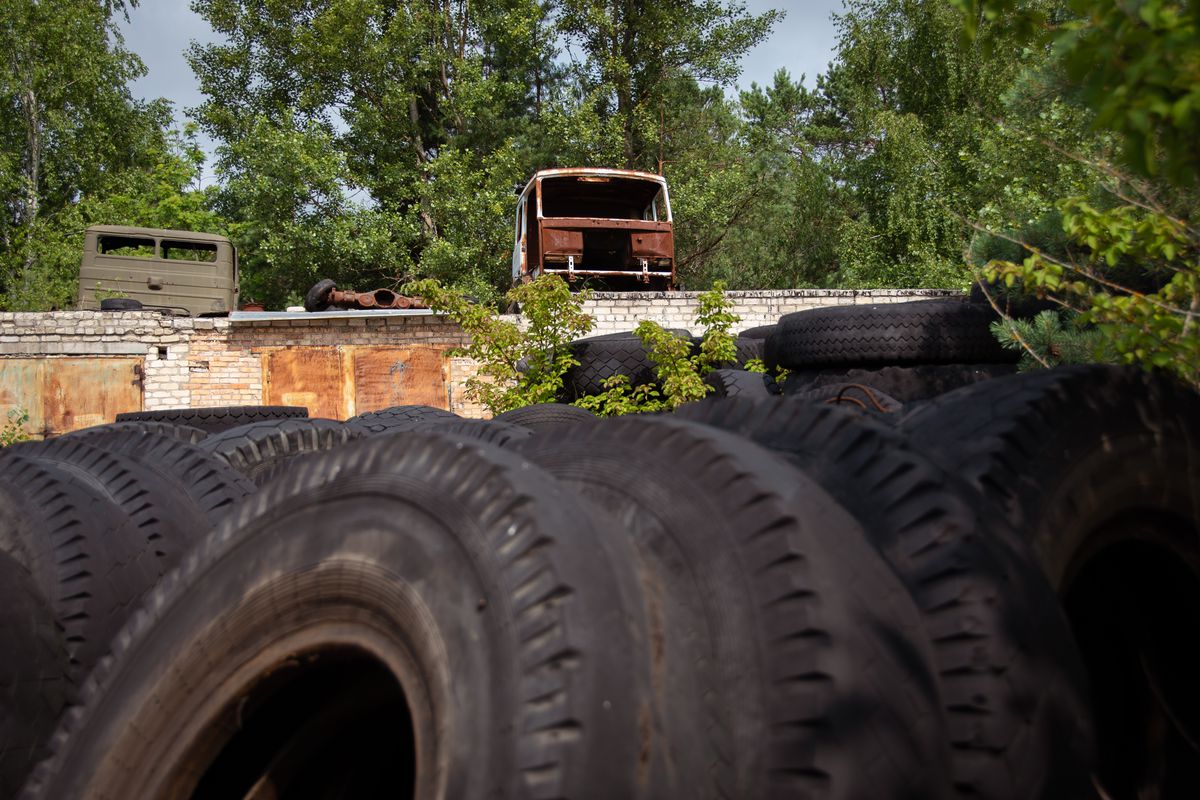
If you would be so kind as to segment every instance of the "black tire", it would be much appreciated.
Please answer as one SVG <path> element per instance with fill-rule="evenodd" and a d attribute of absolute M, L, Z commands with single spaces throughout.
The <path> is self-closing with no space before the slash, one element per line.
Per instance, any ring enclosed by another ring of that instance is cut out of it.
<path fill-rule="evenodd" d="M 371 433 L 380 433 L 409 430 L 422 421 L 434 419 L 442 419 L 446 420 L 461 419 L 458 415 L 446 410 L 426 405 L 402 405 L 365 413 L 350 418 L 347 422 L 363 427 Z"/>
<path fill-rule="evenodd" d="M 543 403 L 526 406 L 501 413 L 495 417 L 495 420 L 518 425 L 532 430 L 535 434 L 555 427 L 593 424 L 597 418 L 591 411 L 571 405 L 556 403 Z"/>
<path fill-rule="evenodd" d="M 772 324 L 749 328 L 737 333 L 737 338 L 744 338 L 760 340 L 765 340 L 776 333 L 778 329 L 778 324 Z"/>
<path fill-rule="evenodd" d="M 204 439 L 209 434 L 205 430 L 187 425 L 160 421 L 126 421 L 94 426 L 67 433 L 61 438 L 82 438 L 109 434 L 158 435 L 194 444 Z"/>
<path fill-rule="evenodd" d="M 307 312 L 318 312 L 327 310 L 330 306 L 329 299 L 333 290 L 336 289 L 336 283 L 329 279 L 322 279 L 312 286 L 306 294 L 303 305 Z"/>
<path fill-rule="evenodd" d="M 1109 520 L 1132 508 L 1155 509 L 1200 525 L 1200 397 L 1194 391 L 1132 368 L 1097 366 L 1066 367 L 1020 374 L 964 388 L 938 397 L 905 416 L 899 424 L 917 446 L 947 469 L 962 474 L 982 492 L 997 499 L 1005 515 L 1031 543 L 1052 584 L 1061 590 L 1068 584 L 1077 560 L 1091 549 L 1090 538 Z M 1185 541 L 1173 546 L 1181 557 L 1191 558 L 1192 547 Z"/>
<path fill-rule="evenodd" d="M 118 413 L 114 421 L 157 421 L 182 424 L 201 429 L 211 433 L 218 432 L 256 421 L 291 418 L 308 418 L 308 408 L 293 406 L 232 406 L 220 407 L 171 409 Z"/>
<path fill-rule="evenodd" d="M 413 433 L 399 449 L 389 437 L 365 439 L 310 458 L 252 499 L 173 574 L 114 644 L 114 654 L 89 682 L 82 705 L 68 714 L 53 741 L 53 756 L 39 766 L 25 788 L 24 798 L 194 796 L 238 797 L 265 772 L 284 796 L 297 789 L 322 789 L 331 777 L 350 785 L 352 796 L 653 798 L 674 796 L 654 734 L 657 712 L 650 694 L 646 632 L 640 621 L 641 591 L 627 569 L 620 534 L 597 528 L 578 500 L 544 472 L 490 445 Z M 292 737 L 346 708 L 354 710 L 308 746 Z"/>
<path fill-rule="evenodd" d="M 666 417 L 621 419 L 530 438 L 520 451 L 612 514 L 637 548 L 637 571 L 648 588 L 649 614 L 662 654 L 661 671 L 676 693 L 666 740 L 704 735 L 700 749 L 680 749 L 672 758 L 680 772 L 698 781 L 684 797 L 945 797 L 949 792 L 943 725 L 920 621 L 907 593 L 865 541 L 856 523 L 816 484 L 770 453 L 736 436 Z"/>
<path fill-rule="evenodd" d="M 1150 786 L 1166 796 L 1193 796 L 1200 791 L 1200 766 L 1193 751 L 1200 710 L 1195 688 L 1200 664 L 1194 644 L 1200 631 L 1200 398 L 1193 390 L 1131 368 L 1085 366 L 1027 373 L 967 388 L 940 397 L 902 419 L 901 427 L 936 460 L 968 478 L 998 516 L 1007 517 L 1032 545 L 1042 567 L 1063 600 L 1091 678 L 1098 737 L 1098 780 L 1110 797 L 1134 797 Z"/>
<path fill-rule="evenodd" d="M 785 455 L 857 516 L 870 538 L 917 603 L 931 644 L 949 731 L 947 756 L 953 756 L 955 785 L 963 796 L 995 799 L 1087 797 L 1092 762 L 1084 675 L 1059 606 L 1028 552 L 981 509 L 969 487 L 956 487 L 955 478 L 906 446 L 903 434 L 837 407 L 791 402 L 756 402 L 737 398 L 692 404 L 679 409 L 676 415 L 738 433 Z"/>
<path fill-rule="evenodd" d="M 627 331 L 598 335 L 574 341 L 572 344 L 576 344 L 609 341 L 624 341 L 632 338 L 640 341 L 634 331 Z M 678 338 L 691 339 L 691 334 L 690 330 L 681 328 L 666 328 L 665 330 Z"/>
<path fill-rule="evenodd" d="M 750 360 L 762 360 L 764 351 L 764 339 L 736 336 L 734 340 L 735 355 L 732 361 L 716 363 L 713 369 L 742 369 Z M 693 348 L 695 353 L 699 354 L 704 337 L 692 337 Z"/>
<path fill-rule="evenodd" d="M 836 383 L 790 395 L 788 400 L 840 406 L 865 415 L 894 420 L 904 409 L 903 404 L 889 395 L 865 384 L 853 383 Z"/>
<path fill-rule="evenodd" d="M 147 563 L 143 538 L 125 514 L 89 481 L 52 464 L 6 451 L 0 458 L 0 480 L 7 490 L 0 494 L 0 536 L 4 537 L 0 546 L 30 572 L 63 631 L 67 649 L 66 680 L 78 685 L 105 652 L 111 639 L 128 614 L 157 578 L 157 563 Z"/>
<path fill-rule="evenodd" d="M 46 755 L 45 744 L 70 696 L 70 688 L 65 677 L 67 669 L 66 644 L 52 612 L 29 571 L 6 552 L 0 550 L 0 642 L 4 643 L 0 655 L 0 797 L 14 798 L 29 772 Z"/>
<path fill-rule="evenodd" d="M 289 468 L 297 456 L 330 450 L 340 446 L 349 441 L 370 435 L 367 430 L 354 424 L 320 418 L 271 420 L 252 423 L 211 435 L 199 445 L 201 449 L 224 461 L 259 486 Z"/>
<path fill-rule="evenodd" d="M 990 309 L 956 300 L 929 300 L 891 304 L 818 308 L 782 316 L 774 342 L 774 357 L 779 364 L 790 369 L 805 369 L 826 366 L 879 366 L 913 364 L 1016 363 L 1020 354 L 1002 347 L 988 328 L 995 316 Z"/>
<path fill-rule="evenodd" d="M 212 529 L 208 518 L 179 483 L 156 468 L 106 447 L 100 437 L 64 437 L 45 441 L 23 443 L 9 448 L 8 453 L 58 467 L 84 482 L 120 509 L 134 526 L 137 536 L 123 547 L 157 577 L 175 566 L 197 537 Z"/>
<path fill-rule="evenodd" d="M 1008 317 L 1020 319 L 1029 319 L 1046 310 L 1062 311 L 1062 306 L 1050 300 L 1011 291 L 1001 284 L 987 283 L 987 291 L 998 308 Z M 991 309 L 991 303 L 977 281 L 971 288 L 968 298 L 969 302 Z M 994 315 L 996 310 L 992 309 Z"/>
<path fill-rule="evenodd" d="M 599 394 L 604 391 L 603 382 L 616 375 L 628 376 L 632 388 L 644 384 L 656 385 L 658 380 L 655 365 L 640 338 L 631 333 L 605 335 L 575 341 L 570 345 L 573 353 L 579 364 L 566 372 L 563 381 L 563 399 L 569 402 L 581 397 Z M 680 338 L 690 338 L 690 333 L 682 329 L 670 329 L 671 333 Z"/>
<path fill-rule="evenodd" d="M 986 364 L 952 364 L 948 365 L 922 365 L 907 367 L 887 367 L 872 369 L 848 368 L 831 368 L 819 370 L 804 370 L 791 373 L 782 382 L 782 392 L 789 396 L 813 391 L 831 385 L 854 383 L 864 384 L 884 393 L 907 405 L 924 401 L 961 387 L 1003 376 L 1015 374 L 1016 365 Z"/>
<path fill-rule="evenodd" d="M 143 310 L 144 306 L 141 302 L 133 298 L 106 298 L 100 301 L 99 308 L 102 311 L 136 311 Z"/>
<path fill-rule="evenodd" d="M 84 441 L 112 452 L 127 456 L 173 481 L 178 491 L 187 495 L 208 520 L 208 527 L 195 532 L 196 538 L 221 521 L 241 501 L 256 491 L 255 484 L 225 462 L 194 444 L 154 434 L 109 433 L 88 438 Z"/>
<path fill-rule="evenodd" d="M 714 389 L 714 397 L 744 396 L 765 398 L 779 395 L 780 391 L 771 375 L 736 369 L 721 369 L 709 372 L 705 379 L 705 383 Z"/>
<path fill-rule="evenodd" d="M 528 438 L 533 434 L 532 430 L 523 426 L 498 420 L 459 419 L 457 420 L 432 419 L 418 424 L 412 430 L 417 431 L 437 433 L 453 437 L 461 437 L 485 441 L 500 447 L 508 446 Z"/>

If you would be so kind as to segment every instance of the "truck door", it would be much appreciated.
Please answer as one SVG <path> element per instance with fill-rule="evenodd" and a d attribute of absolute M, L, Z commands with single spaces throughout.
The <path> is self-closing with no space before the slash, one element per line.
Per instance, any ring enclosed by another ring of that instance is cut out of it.
<path fill-rule="evenodd" d="M 527 195 L 519 201 L 516 214 L 515 233 L 515 241 L 512 262 L 512 277 L 514 284 L 521 280 L 525 270 L 526 233 L 526 217 L 525 212 L 527 200 Z"/>

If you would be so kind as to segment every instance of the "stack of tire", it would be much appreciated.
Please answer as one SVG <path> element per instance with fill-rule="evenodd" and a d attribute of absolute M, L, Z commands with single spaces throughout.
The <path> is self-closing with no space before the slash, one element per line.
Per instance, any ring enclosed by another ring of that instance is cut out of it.
<path fill-rule="evenodd" d="M 560 399 L 568 403 L 588 395 L 597 395 L 605 392 L 605 382 L 612 377 L 621 376 L 628 378 L 630 386 L 657 385 L 656 364 L 640 338 L 633 331 L 596 336 L 574 341 L 569 345 L 578 364 L 567 371 Z M 766 334 L 776 326 L 767 326 L 743 332 L 735 337 L 735 359 L 730 363 L 718 365 L 705 379 L 717 396 L 758 396 L 779 395 L 779 389 L 771 377 L 762 373 L 751 373 L 743 369 L 748 361 L 763 359 Z M 668 329 L 673 336 L 690 340 L 693 350 L 698 350 L 702 341 L 685 329 Z"/>
<path fill-rule="evenodd" d="M 485 423 L 425 407 L 398 407 L 339 422 L 248 409 L 123 422 L 0 451 L 0 794 L 25 798 L 307 797 L 513 798 L 993 798 L 1135 797 L 1150 787 L 1164 797 L 1192 797 L 1199 778 L 1187 745 L 1196 710 L 1192 645 L 1200 618 L 1200 400 L 1192 391 L 1129 369 L 1086 367 L 996 378 L 938 396 L 889 425 L 826 402 L 728 396 L 684 407 L 672 415 L 599 420 L 580 410 L 552 404 L 517 410 Z M 222 429 L 188 423 L 249 414 L 263 418 Z"/>
<path fill-rule="evenodd" d="M 842 306 L 802 311 L 782 316 L 766 350 L 768 366 L 790 370 L 783 390 L 790 395 L 810 393 L 830 386 L 863 385 L 892 401 L 904 404 L 923 401 L 963 385 L 1014 372 L 1020 352 L 1003 348 L 988 327 L 997 316 L 989 305 L 950 299 L 883 304 Z"/>
<path fill-rule="evenodd" d="M 891 415 L 909 404 L 921 402 L 961 386 L 1015 372 L 1020 352 L 1003 348 L 988 327 L 998 317 L 990 304 L 951 298 L 910 302 L 816 308 L 784 315 L 777 323 L 744 330 L 735 336 L 736 360 L 718 366 L 705 378 L 716 397 L 766 397 L 782 395 L 849 406 L 871 415 Z M 637 336 L 631 332 L 592 337 L 571 343 L 573 354 L 580 363 L 566 374 L 563 400 L 569 402 L 585 395 L 602 393 L 604 380 L 617 374 L 628 376 L 631 386 L 656 383 L 655 364 Z M 764 361 L 768 374 L 743 369 L 752 358 Z M 783 369 L 788 375 L 780 387 L 771 374 Z M 687 338 L 689 332 L 675 329 L 674 334 Z"/>

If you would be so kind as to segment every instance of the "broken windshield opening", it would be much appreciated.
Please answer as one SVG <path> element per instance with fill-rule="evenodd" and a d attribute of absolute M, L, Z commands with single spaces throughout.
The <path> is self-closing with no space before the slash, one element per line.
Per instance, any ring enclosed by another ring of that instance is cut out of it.
<path fill-rule="evenodd" d="M 542 179 L 541 188 L 542 214 L 544 218 L 564 217 L 638 220 L 655 218 L 654 210 L 650 211 L 653 216 L 647 216 L 647 210 L 652 208 L 662 186 L 655 181 L 615 177 L 583 176 L 563 176 Z M 659 204 L 658 214 L 665 213 Z"/>

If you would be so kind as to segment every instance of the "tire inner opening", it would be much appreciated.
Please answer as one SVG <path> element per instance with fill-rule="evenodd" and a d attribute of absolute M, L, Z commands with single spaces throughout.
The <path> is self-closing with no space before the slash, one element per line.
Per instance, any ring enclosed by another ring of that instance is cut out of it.
<path fill-rule="evenodd" d="M 415 797 L 416 751 L 410 710 L 399 682 L 383 664 L 358 650 L 338 649 L 306 654 L 290 660 L 256 685 L 231 708 L 234 732 L 203 774 L 192 797 L 196 800 L 323 800 L 384 797 L 405 799 Z"/>
<path fill-rule="evenodd" d="M 1126 539 L 1091 556 L 1077 573 L 1064 596 L 1065 608 L 1091 681 L 1092 707 L 1097 736 L 1097 782 L 1112 800 L 1158 797 L 1165 799 L 1200 797 L 1200 683 L 1196 679 L 1200 668 L 1200 576 L 1177 551 L 1156 541 Z"/>

